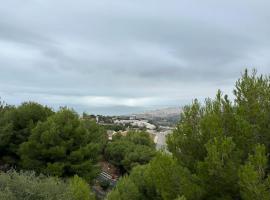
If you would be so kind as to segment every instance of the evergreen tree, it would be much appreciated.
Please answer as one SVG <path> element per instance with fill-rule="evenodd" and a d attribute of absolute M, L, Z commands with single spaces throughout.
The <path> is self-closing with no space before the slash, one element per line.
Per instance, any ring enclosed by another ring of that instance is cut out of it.
<path fill-rule="evenodd" d="M 246 200 L 261 199 L 270 199 L 270 180 L 269 176 L 270 162 L 268 156 L 270 152 L 270 77 L 266 76 L 258 76 L 255 70 L 250 74 L 246 70 L 242 76 L 236 83 L 234 93 L 235 97 L 234 101 L 230 101 L 227 95 L 223 95 L 220 90 L 214 99 L 206 99 L 204 104 L 198 102 L 198 100 L 194 100 L 191 105 L 185 106 L 181 115 L 180 121 L 172 134 L 168 135 L 167 140 L 168 149 L 173 156 L 159 154 L 148 164 L 141 168 L 136 167 L 131 172 L 129 177 L 137 187 L 141 195 L 141 199 L 149 199 L 149 193 L 157 199 L 175 199 L 218 200 L 227 200 L 242 199 Z M 140 177 L 139 179 L 134 176 Z"/>
<path fill-rule="evenodd" d="M 22 160 L 22 166 L 26 169 L 31 169 L 44 174 L 60 176 L 71 176 L 75 174 L 85 178 L 90 181 L 96 176 L 98 169 L 96 165 L 102 150 L 102 145 L 103 141 L 97 142 L 94 135 L 97 133 L 98 138 L 100 134 L 95 125 L 92 133 L 91 127 L 85 128 L 84 124 L 75 112 L 67 109 L 62 109 L 50 117 L 44 122 L 39 122 L 36 127 L 32 131 L 32 133 L 28 141 L 22 144 L 20 149 L 20 153 Z"/>
<path fill-rule="evenodd" d="M 250 154 L 248 160 L 245 165 L 242 166 L 239 171 L 239 178 L 240 176 L 239 182 L 241 194 L 241 197 L 245 200 L 269 200 L 270 198 L 270 177 L 267 173 L 267 161 L 266 150 L 264 146 L 262 145 L 256 145 L 254 154 Z"/>
<path fill-rule="evenodd" d="M 16 164 L 19 158 L 18 151 L 20 144 L 27 141 L 31 133 L 31 129 L 35 127 L 37 123 L 41 121 L 45 121 L 47 118 L 53 114 L 53 111 L 49 108 L 33 102 L 27 102 L 29 103 L 24 103 L 17 107 L 13 107 L 9 106 L 8 107 L 2 107 L 2 111 L 5 108 L 5 111 L 0 114 L 0 157 L 6 163 L 14 165 Z"/>

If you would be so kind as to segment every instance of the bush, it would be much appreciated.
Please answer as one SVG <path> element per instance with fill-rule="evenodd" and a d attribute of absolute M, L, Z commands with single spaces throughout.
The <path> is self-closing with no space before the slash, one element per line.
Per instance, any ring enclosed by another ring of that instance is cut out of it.
<path fill-rule="evenodd" d="M 93 200 L 94 198 L 93 194 L 90 191 L 88 184 L 83 181 L 83 180 L 76 176 L 69 181 L 64 181 L 58 178 L 53 177 L 41 176 L 36 176 L 34 172 L 22 172 L 10 171 L 6 173 L 0 173 L 0 199 L 7 200 L 80 200 Z"/>
<path fill-rule="evenodd" d="M 128 132 L 127 136 L 122 136 L 118 134 L 114 136 L 112 142 L 108 144 L 105 150 L 105 155 L 108 160 L 113 164 L 119 167 L 124 172 L 128 172 L 134 167 L 141 164 L 147 164 L 154 156 L 156 152 L 154 143 L 152 139 L 150 138 L 149 134 L 145 132 L 135 131 L 130 131 L 132 132 Z"/>
<path fill-rule="evenodd" d="M 106 133 L 96 125 L 85 125 L 86 121 L 81 121 L 78 116 L 74 111 L 66 109 L 62 109 L 50 117 L 44 122 L 40 122 L 32 131 L 32 133 L 28 141 L 22 144 L 20 148 L 20 152 L 22 163 L 22 168 L 27 169 L 34 170 L 39 173 L 64 177 L 77 174 L 89 181 L 93 179 L 97 174 L 99 170 L 97 163 L 102 152 Z"/>
<path fill-rule="evenodd" d="M 33 102 L 27 102 L 29 103 L 24 103 L 17 107 L 6 106 L 4 107 L 0 105 L 1 110 L 0 121 L 0 159 L 4 160 L 8 164 L 16 165 L 19 158 L 18 154 L 18 150 L 21 143 L 26 142 L 31 134 L 31 129 L 35 127 L 37 123 L 41 121 L 45 121 L 47 118 L 53 114 L 53 111 L 49 108 Z"/>

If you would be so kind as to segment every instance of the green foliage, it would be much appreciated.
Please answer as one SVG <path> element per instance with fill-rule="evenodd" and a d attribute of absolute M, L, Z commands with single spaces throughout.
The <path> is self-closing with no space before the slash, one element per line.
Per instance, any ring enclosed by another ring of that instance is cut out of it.
<path fill-rule="evenodd" d="M 266 174 L 267 163 L 267 159 L 265 147 L 262 145 L 257 145 L 255 149 L 254 155 L 250 155 L 248 160 L 245 165 L 243 165 L 239 171 L 239 178 L 240 176 L 239 183 L 240 187 L 241 195 L 244 200 L 266 200 L 270 199 L 270 176 Z"/>
<path fill-rule="evenodd" d="M 175 130 L 174 133 L 168 136 L 167 141 L 169 151 L 173 153 L 175 157 L 177 157 L 180 162 L 184 165 L 193 171 L 196 164 L 196 160 L 203 160 L 206 153 L 205 149 L 203 147 L 203 137 L 200 133 L 199 128 L 200 130 L 200 121 L 202 113 L 201 105 L 196 99 L 191 106 L 185 106 L 181 114 L 180 121 Z"/>
<path fill-rule="evenodd" d="M 35 127 L 36 124 L 40 121 L 45 121 L 49 116 L 53 114 L 53 111 L 49 108 L 33 102 L 27 102 L 29 103 L 24 103 L 17 107 L 5 107 L 1 106 L 2 110 L 5 108 L 4 112 L 1 113 L 0 118 L 0 156 L 6 163 L 13 164 L 17 161 L 18 157 L 18 153 L 19 145 L 27 140 L 31 133 L 31 129 Z"/>
<path fill-rule="evenodd" d="M 178 165 L 175 159 L 168 155 L 160 153 L 147 165 L 143 166 L 138 166 L 133 169 L 129 177 L 125 177 L 124 181 L 120 180 L 117 186 L 112 193 L 118 197 L 123 198 L 122 192 L 125 191 L 126 187 L 135 187 L 140 192 L 136 199 L 141 200 L 158 200 L 160 199 L 169 200 L 177 198 L 179 194 L 184 195 L 189 199 L 198 199 L 202 195 L 202 191 L 197 184 L 197 178 L 193 176 L 185 169 Z"/>
<path fill-rule="evenodd" d="M 85 121 L 81 121 L 75 112 L 67 109 L 62 109 L 43 122 L 39 122 L 35 128 L 33 129 L 28 141 L 22 144 L 20 148 L 20 152 L 23 168 L 34 170 L 39 173 L 42 173 L 50 175 L 63 176 L 71 176 L 75 174 L 85 178 L 90 181 L 95 177 L 98 172 L 96 164 L 98 160 L 105 142 L 105 132 L 99 129 L 95 124 L 87 125 Z"/>
<path fill-rule="evenodd" d="M 182 196 L 180 197 L 179 197 L 175 200 L 188 200 L 184 197 L 186 196 Z"/>
<path fill-rule="evenodd" d="M 270 77 L 257 75 L 255 69 L 250 75 L 247 70 L 236 83 L 234 93 L 235 97 L 234 101 L 229 100 L 228 96 L 223 94 L 219 91 L 214 99 L 206 99 L 204 104 L 198 102 L 198 100 L 194 100 L 191 105 L 184 107 L 180 120 L 175 130 L 167 138 L 168 149 L 173 156 L 159 154 L 148 164 L 141 168 L 134 168 L 130 173 L 129 180 L 135 184 L 140 194 L 140 199 L 151 199 L 151 195 L 156 199 L 171 199 L 218 200 L 229 200 L 240 199 L 249 200 L 270 199 L 270 180 L 269 176 L 270 162 L 269 158 L 270 148 Z M 119 198 L 122 194 L 118 192 Z M 118 188 L 113 192 L 117 193 Z M 128 148 L 128 145 L 122 149 Z"/>
<path fill-rule="evenodd" d="M 109 194 L 107 198 L 109 200 L 139 200 L 140 195 L 138 189 L 134 183 L 128 178 L 126 177 L 122 177 L 115 189 L 110 193 Z"/>
<path fill-rule="evenodd" d="M 267 77 L 257 76 L 255 70 L 250 76 L 246 70 L 241 79 L 236 82 L 236 87 L 234 91 L 235 97 L 234 105 L 225 94 L 224 98 L 219 90 L 214 100 L 207 99 L 203 107 L 196 101 L 190 106 L 186 106 L 176 130 L 167 139 L 169 149 L 181 164 L 186 167 L 200 178 L 202 185 L 205 191 L 205 199 L 236 199 L 240 198 L 238 168 L 247 158 L 256 143 L 263 144 L 269 149 L 270 139 L 269 135 L 270 113 L 270 79 Z"/>
<path fill-rule="evenodd" d="M 129 132 L 126 137 L 119 134 L 114 136 L 112 141 L 106 144 L 107 138 L 104 129 L 95 124 L 93 117 L 84 115 L 83 120 L 74 112 L 65 108 L 54 114 L 49 108 L 33 103 L 25 103 L 18 107 L 7 106 L 0 101 L 0 159 L 6 163 L 13 164 L 21 157 L 21 166 L 27 169 L 32 169 L 39 173 L 58 176 L 72 176 L 76 174 L 89 180 L 93 179 L 98 171 L 96 164 L 104 150 L 106 159 L 129 174 L 120 179 L 117 185 L 108 196 L 109 200 L 119 199 L 142 200 L 169 200 L 173 199 L 204 200 L 232 200 L 236 199 L 251 200 L 270 200 L 270 161 L 268 156 L 270 152 L 270 77 L 257 76 L 255 69 L 250 75 L 247 70 L 236 83 L 234 93 L 235 99 L 231 100 L 219 91 L 214 99 L 206 99 L 204 104 L 194 100 L 191 105 L 185 106 L 179 122 L 173 133 L 167 137 L 168 150 L 171 154 L 155 151 L 155 145 L 147 132 Z M 19 174 L 14 172 L 0 173 L 0 199 L 82 199 L 93 199 L 88 186 L 83 180 L 76 176 L 68 183 L 55 178 L 41 176 L 37 177 L 32 174 Z M 109 120 L 111 117 L 104 117 L 103 121 Z"/>
<path fill-rule="evenodd" d="M 70 182 L 65 182 L 57 178 L 53 177 L 40 176 L 36 176 L 34 172 L 20 172 L 10 171 L 6 173 L 0 173 L 0 199 L 7 200 L 79 200 L 94 200 L 93 194 L 90 191 L 89 187 L 83 180 L 78 177 L 74 177 Z"/>
<path fill-rule="evenodd" d="M 102 125 L 106 130 L 121 131 L 125 131 L 126 129 L 127 128 L 123 125 L 119 124 L 105 124 L 107 125 Z"/>
<path fill-rule="evenodd" d="M 211 199 L 215 197 L 230 199 L 238 199 L 238 193 L 237 176 L 236 176 L 239 165 L 239 159 L 235 150 L 235 145 L 232 140 L 232 138 L 214 138 L 206 144 L 207 155 L 203 161 L 198 163 L 198 175 L 201 178 L 203 186 L 206 191 L 211 191 L 211 193 L 206 194 L 206 199 Z"/>
<path fill-rule="evenodd" d="M 12 107 L 8 105 L 7 105 L 3 100 L 2 101 L 0 96 L 0 115 L 2 116 L 4 112 L 8 110 L 10 108 Z"/>
<path fill-rule="evenodd" d="M 150 175 L 157 191 L 161 195 L 162 199 L 166 200 L 175 199 L 179 195 L 185 195 L 189 199 L 197 199 L 201 196 L 202 192 L 201 188 L 197 185 L 197 181 L 198 181 L 196 177 L 191 175 L 189 171 L 177 163 L 177 161 L 170 156 L 163 153 L 164 154 L 158 154 L 150 163 Z"/>
<path fill-rule="evenodd" d="M 76 176 L 74 176 L 70 181 L 67 191 L 68 191 L 67 194 L 66 198 L 69 200 L 94 200 L 95 198 L 93 194 L 91 193 L 89 185 L 82 179 L 80 177 Z"/>
<path fill-rule="evenodd" d="M 108 143 L 108 144 L 105 150 L 105 155 L 108 160 L 113 164 L 119 167 L 125 172 L 125 171 L 129 171 L 134 167 L 140 164 L 145 164 L 149 162 L 155 154 L 155 146 L 153 141 L 150 137 L 148 133 L 144 132 L 134 131 L 130 131 L 132 132 L 128 132 L 127 136 L 122 136 L 119 134 L 113 137 L 113 138 L 112 142 Z"/>
<path fill-rule="evenodd" d="M 137 187 L 140 193 L 140 200 L 157 200 L 161 199 L 161 195 L 158 192 L 155 186 L 155 181 L 154 183 L 155 177 L 152 177 L 150 164 L 147 165 L 140 165 L 133 168 L 129 177 L 134 183 Z"/>
<path fill-rule="evenodd" d="M 130 131 L 124 139 L 126 139 L 126 140 L 131 142 L 137 145 L 142 145 L 154 148 L 155 146 L 154 142 L 153 141 L 150 137 L 149 133 L 142 131 Z"/>
<path fill-rule="evenodd" d="M 269 152 L 270 144 L 270 131 L 269 127 L 270 119 L 270 77 L 264 76 L 257 76 L 255 69 L 250 76 L 247 70 L 246 70 L 241 79 L 237 80 L 235 91 L 234 89 L 236 108 L 236 112 L 250 129 L 248 133 L 247 138 L 248 139 L 247 144 L 253 143 L 251 144 L 257 143 L 264 144 L 267 148 Z"/>

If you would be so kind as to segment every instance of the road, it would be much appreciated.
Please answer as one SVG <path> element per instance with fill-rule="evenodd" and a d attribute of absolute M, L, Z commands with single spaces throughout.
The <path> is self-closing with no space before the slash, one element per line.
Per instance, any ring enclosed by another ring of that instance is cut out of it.
<path fill-rule="evenodd" d="M 167 148 L 166 147 L 166 135 L 170 134 L 171 132 L 171 130 L 167 130 L 169 131 L 156 132 L 155 142 L 157 147 L 157 149 Z"/>

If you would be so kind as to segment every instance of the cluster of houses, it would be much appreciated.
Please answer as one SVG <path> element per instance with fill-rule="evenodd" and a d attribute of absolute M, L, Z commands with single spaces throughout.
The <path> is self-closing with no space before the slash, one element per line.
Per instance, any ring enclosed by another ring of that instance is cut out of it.
<path fill-rule="evenodd" d="M 116 116 L 116 117 L 97 115 L 98 116 L 92 115 L 88 115 L 84 114 L 84 118 L 89 118 L 96 121 L 99 124 L 107 126 L 114 125 L 125 127 L 121 130 L 113 130 L 109 129 L 107 130 L 108 140 L 112 140 L 113 135 L 118 134 L 116 133 L 123 135 L 121 136 L 126 136 L 129 130 L 143 130 L 149 133 L 156 145 L 157 149 L 161 149 L 166 148 L 166 135 L 170 134 L 172 132 L 173 128 L 171 127 L 158 125 L 158 127 L 150 122 L 149 120 L 141 118 L 137 118 L 135 115 L 129 116 Z"/>
<path fill-rule="evenodd" d="M 123 135 L 121 136 L 126 136 L 129 130 L 144 130 L 149 133 L 149 134 L 153 140 L 156 145 L 157 149 L 162 149 L 166 148 L 166 135 L 170 134 L 171 133 L 173 129 L 170 127 L 165 127 L 165 126 L 157 128 L 156 126 L 148 122 L 150 121 L 143 119 L 137 119 L 131 118 L 133 119 L 117 119 L 113 122 L 116 124 L 126 125 L 128 124 L 129 125 L 127 129 L 125 130 L 116 131 L 112 130 L 107 130 L 108 139 L 111 140 L 112 140 L 113 135 L 118 134 L 116 133 Z"/>

